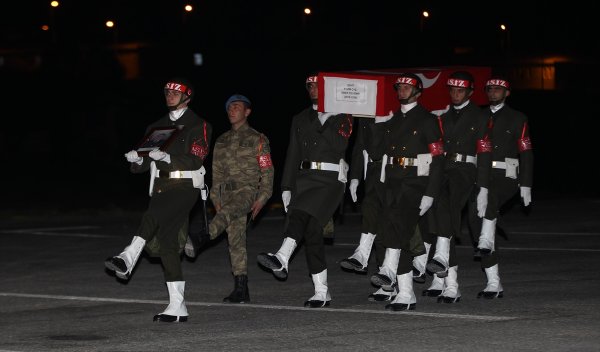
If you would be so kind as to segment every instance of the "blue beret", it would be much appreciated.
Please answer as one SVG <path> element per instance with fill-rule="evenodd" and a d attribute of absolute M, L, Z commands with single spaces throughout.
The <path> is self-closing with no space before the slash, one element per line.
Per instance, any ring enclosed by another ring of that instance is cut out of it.
<path fill-rule="evenodd" d="M 249 99 L 243 95 L 239 94 L 234 94 L 226 101 L 225 106 L 225 110 L 227 111 L 230 104 L 237 101 L 241 101 L 245 103 L 250 107 L 251 105 L 251 103 Z"/>

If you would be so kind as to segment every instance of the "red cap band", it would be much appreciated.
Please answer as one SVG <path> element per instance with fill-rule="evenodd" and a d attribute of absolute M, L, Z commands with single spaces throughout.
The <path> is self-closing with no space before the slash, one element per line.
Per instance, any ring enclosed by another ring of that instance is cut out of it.
<path fill-rule="evenodd" d="M 407 84 L 412 86 L 417 87 L 417 80 L 414 79 L 410 77 L 398 77 L 396 81 L 395 85 L 402 84 Z"/>
<path fill-rule="evenodd" d="M 499 86 L 509 89 L 510 87 L 509 83 L 507 81 L 500 79 L 491 79 L 486 82 L 486 87 L 489 86 Z"/>
<path fill-rule="evenodd" d="M 306 82 L 306 84 L 311 83 L 317 83 L 318 79 L 318 76 L 314 75 L 316 76 L 311 76 L 307 77 Z"/>
<path fill-rule="evenodd" d="M 182 93 L 184 93 L 188 95 L 191 95 L 191 90 L 186 86 L 179 83 L 169 82 L 167 84 L 166 82 L 165 89 L 166 89 L 178 91 Z"/>
<path fill-rule="evenodd" d="M 464 88 L 470 88 L 472 87 L 472 83 L 468 80 L 450 78 L 449 80 L 448 78 L 447 85 L 450 86 Z"/>

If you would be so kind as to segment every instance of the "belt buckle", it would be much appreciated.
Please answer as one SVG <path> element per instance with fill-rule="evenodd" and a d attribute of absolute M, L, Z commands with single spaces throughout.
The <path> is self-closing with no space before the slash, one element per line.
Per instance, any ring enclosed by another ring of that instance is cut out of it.
<path fill-rule="evenodd" d="M 493 167 L 497 166 L 497 162 L 495 161 L 492 162 L 492 167 Z"/>
<path fill-rule="evenodd" d="M 404 168 L 406 168 L 406 161 L 407 161 L 405 157 L 400 157 L 398 161 L 399 161 L 399 165 Z"/>
<path fill-rule="evenodd" d="M 321 170 L 322 168 L 321 162 L 316 162 L 315 165 L 316 163 L 316 168 L 317 170 Z"/>
<path fill-rule="evenodd" d="M 171 172 L 170 177 L 171 178 L 181 178 L 181 172 L 178 170 Z"/>

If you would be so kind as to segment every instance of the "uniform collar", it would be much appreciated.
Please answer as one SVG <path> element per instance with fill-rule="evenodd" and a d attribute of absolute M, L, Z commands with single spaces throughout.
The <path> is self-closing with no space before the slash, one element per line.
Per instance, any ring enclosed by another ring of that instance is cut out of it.
<path fill-rule="evenodd" d="M 495 113 L 504 107 L 504 102 L 497 105 L 493 106 L 490 105 L 490 109 L 492 113 Z"/>
<path fill-rule="evenodd" d="M 412 109 L 417 105 L 417 102 L 412 102 L 414 103 L 405 104 L 401 105 L 401 109 L 402 113 L 406 113 Z"/>
<path fill-rule="evenodd" d="M 250 127 L 248 123 L 248 121 L 247 121 L 242 125 L 236 130 L 235 131 L 232 127 L 231 130 L 235 133 L 239 133 L 248 130 Z"/>
<path fill-rule="evenodd" d="M 454 109 L 458 111 L 462 109 L 467 106 L 470 102 L 470 100 L 467 100 L 467 101 L 459 105 L 455 106 L 453 106 L 453 110 Z"/>
<path fill-rule="evenodd" d="M 187 106 L 176 110 L 174 110 L 169 112 L 169 119 L 174 122 L 178 120 L 185 112 L 188 108 Z"/>

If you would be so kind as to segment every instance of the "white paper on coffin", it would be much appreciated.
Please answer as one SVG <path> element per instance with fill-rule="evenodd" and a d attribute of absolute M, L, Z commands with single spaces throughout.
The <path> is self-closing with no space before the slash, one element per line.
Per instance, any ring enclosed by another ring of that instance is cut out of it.
<path fill-rule="evenodd" d="M 334 77 L 324 77 L 324 86 L 325 90 L 324 99 L 324 111 L 329 112 L 374 116 L 376 112 L 377 86 L 377 80 L 353 79 Z"/>

